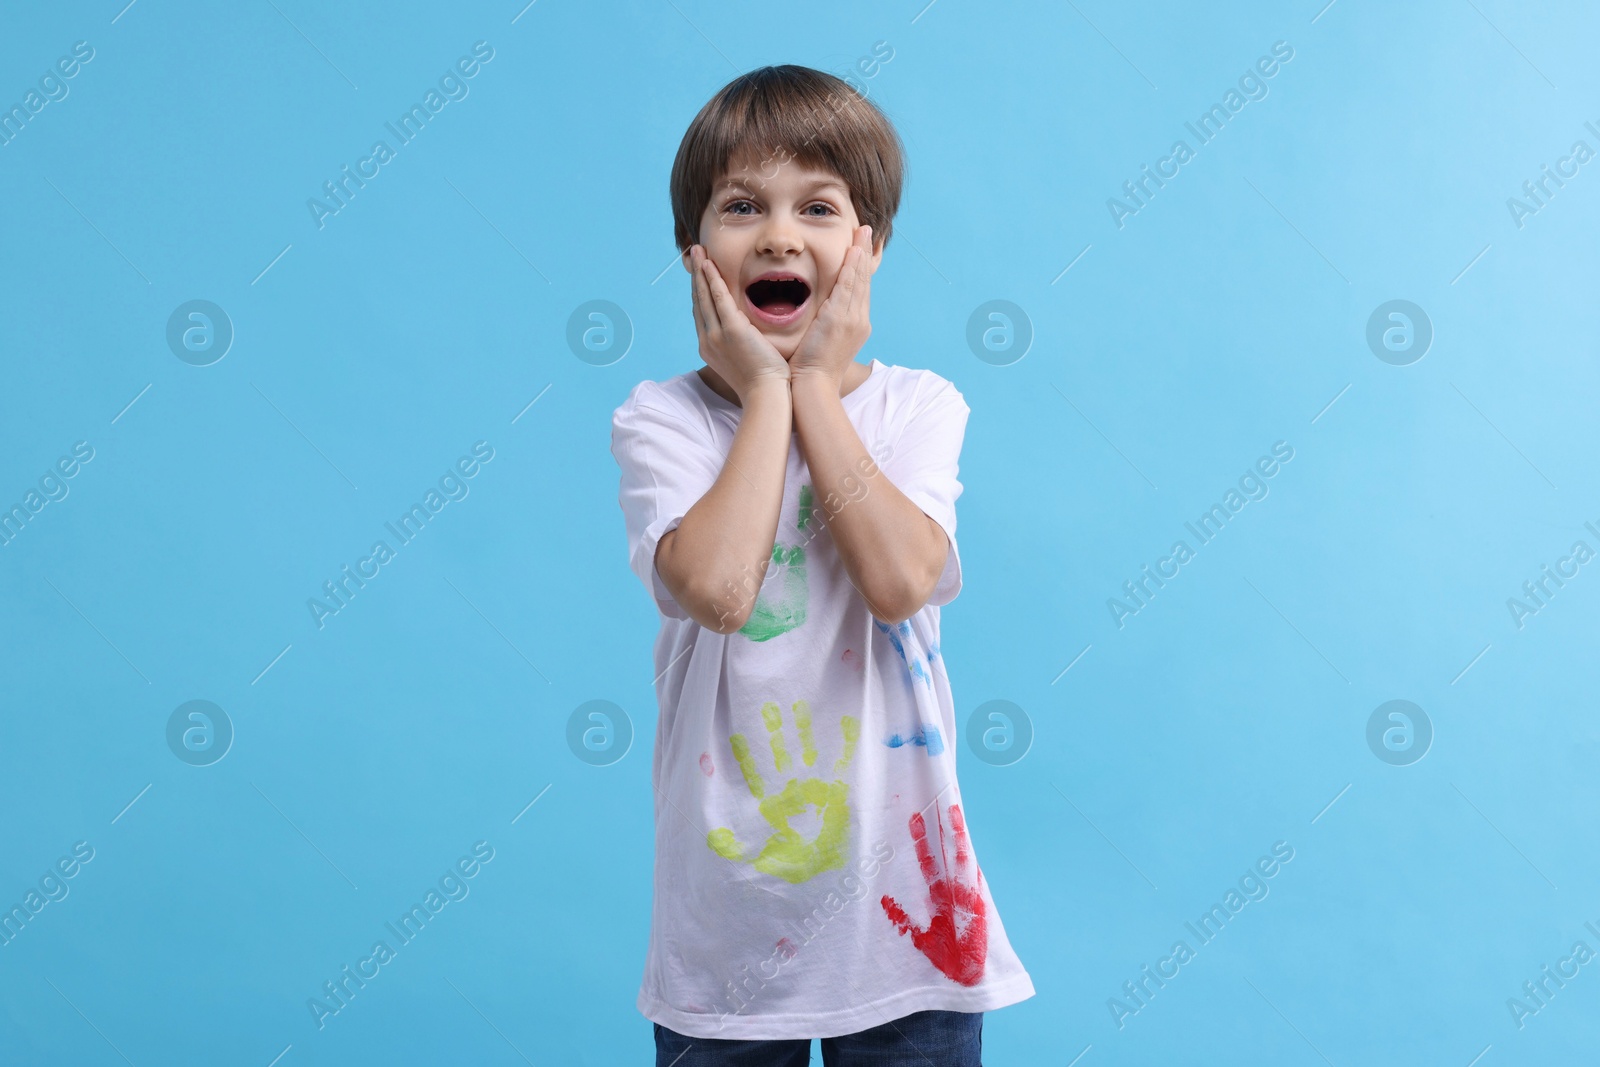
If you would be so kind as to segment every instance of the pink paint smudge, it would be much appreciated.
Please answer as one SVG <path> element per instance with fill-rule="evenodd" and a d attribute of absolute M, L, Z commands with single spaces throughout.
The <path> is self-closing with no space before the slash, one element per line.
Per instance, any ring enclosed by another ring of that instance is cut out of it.
<path fill-rule="evenodd" d="M 714 766 L 710 754 L 708 752 L 700 754 L 699 761 L 700 766 L 704 774 L 708 777 L 714 775 Z"/>

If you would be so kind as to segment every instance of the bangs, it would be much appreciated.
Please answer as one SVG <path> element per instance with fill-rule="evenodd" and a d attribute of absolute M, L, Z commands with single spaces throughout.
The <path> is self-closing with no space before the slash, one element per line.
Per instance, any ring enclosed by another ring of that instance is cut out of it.
<path fill-rule="evenodd" d="M 819 92 L 819 86 L 802 84 L 793 95 L 781 100 L 770 94 L 740 93 L 728 101 L 727 121 L 709 125 L 703 145 L 706 161 L 721 160 L 718 172 L 710 177 L 714 185 L 724 177 L 736 159 L 746 156 L 764 166 L 791 161 L 840 174 L 861 169 L 861 152 L 843 132 L 836 109 L 841 102 L 837 96 Z"/>

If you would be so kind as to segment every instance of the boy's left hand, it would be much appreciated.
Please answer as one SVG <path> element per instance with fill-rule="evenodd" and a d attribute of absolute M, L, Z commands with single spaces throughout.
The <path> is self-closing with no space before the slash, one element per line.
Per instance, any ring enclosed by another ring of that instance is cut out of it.
<path fill-rule="evenodd" d="M 857 231 L 830 292 L 789 361 L 791 378 L 809 374 L 822 376 L 836 385 L 842 384 L 846 370 L 870 335 L 870 279 L 876 268 L 872 252 L 871 227 L 862 225 Z"/>

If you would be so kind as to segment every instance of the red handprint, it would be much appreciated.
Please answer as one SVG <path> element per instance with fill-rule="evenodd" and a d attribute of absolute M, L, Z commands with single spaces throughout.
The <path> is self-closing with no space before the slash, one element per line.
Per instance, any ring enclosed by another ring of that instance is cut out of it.
<path fill-rule="evenodd" d="M 931 917 L 926 928 L 917 928 L 897 902 L 886 894 L 881 899 L 881 905 L 902 936 L 910 932 L 913 944 L 942 974 L 967 987 L 978 983 L 983 975 L 987 951 L 986 910 L 981 893 L 981 871 L 972 860 L 964 820 L 958 804 L 951 804 L 949 810 L 956 847 L 954 871 L 941 878 L 926 838 L 925 822 L 920 812 L 911 816 L 909 825 L 923 875 L 928 887 L 928 907 Z M 943 854 L 943 829 L 940 823 L 941 858 Z M 958 917 L 964 919 L 964 925 L 958 928 Z"/>

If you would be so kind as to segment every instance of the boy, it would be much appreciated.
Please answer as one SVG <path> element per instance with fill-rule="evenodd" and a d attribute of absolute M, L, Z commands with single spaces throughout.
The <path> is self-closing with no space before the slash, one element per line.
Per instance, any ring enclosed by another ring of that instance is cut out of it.
<path fill-rule="evenodd" d="M 631 564 L 663 616 L 654 648 L 659 715 L 654 764 L 656 857 L 651 935 L 637 1008 L 653 1022 L 659 1067 L 804 1066 L 818 1037 L 826 1065 L 978 1066 L 983 1012 L 1031 997 L 1034 986 L 1008 942 L 965 828 L 955 773 L 957 726 L 939 641 L 939 609 L 961 589 L 954 506 L 968 406 L 951 383 L 930 371 L 854 360 L 869 333 L 869 281 L 881 259 L 901 193 L 902 147 L 886 117 L 837 78 L 802 66 L 763 67 L 729 82 L 694 118 L 680 146 L 670 179 L 677 243 L 692 280 L 692 307 L 704 368 L 660 382 L 642 381 L 614 413 L 612 451 L 618 463 Z"/>

